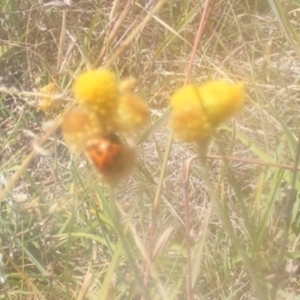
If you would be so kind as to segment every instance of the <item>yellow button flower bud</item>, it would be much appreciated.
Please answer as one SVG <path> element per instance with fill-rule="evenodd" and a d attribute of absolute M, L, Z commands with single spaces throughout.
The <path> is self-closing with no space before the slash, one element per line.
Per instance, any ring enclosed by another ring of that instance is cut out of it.
<path fill-rule="evenodd" d="M 101 117 L 104 123 L 109 123 L 115 116 L 116 112 L 116 108 L 118 104 L 119 90 L 118 82 L 114 73 L 107 69 L 100 69 L 98 70 L 91 70 L 86 72 L 82 74 L 77 77 L 74 83 L 73 88 L 74 95 L 78 103 L 97 114 Z"/>
<path fill-rule="evenodd" d="M 148 105 L 137 95 L 131 92 L 125 92 L 120 96 L 118 109 L 117 120 L 117 124 L 120 131 L 131 131 L 136 130 L 142 127 L 147 121 L 150 113 Z"/>
<path fill-rule="evenodd" d="M 81 108 L 73 108 L 64 118 L 62 124 L 62 130 L 64 138 L 69 147 L 76 152 L 83 152 L 87 147 L 90 141 L 104 133 L 103 132 L 103 128 L 97 116 L 93 113 L 89 111 L 85 110 Z"/>

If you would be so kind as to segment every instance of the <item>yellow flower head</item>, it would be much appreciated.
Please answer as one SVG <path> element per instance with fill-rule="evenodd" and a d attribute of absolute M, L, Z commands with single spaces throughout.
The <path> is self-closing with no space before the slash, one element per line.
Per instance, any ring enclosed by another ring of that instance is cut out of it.
<path fill-rule="evenodd" d="M 217 81 L 210 81 L 202 85 L 198 89 L 200 98 L 210 121 L 214 125 L 218 125 L 239 111 L 242 107 L 245 100 L 245 95 L 243 85 L 242 83 L 236 84 L 232 84 L 224 80 L 219 80 Z"/>
<path fill-rule="evenodd" d="M 170 103 L 171 107 L 171 117 L 170 124 L 174 130 L 178 138 L 183 141 L 188 142 L 199 141 L 205 140 L 211 136 L 213 129 L 210 123 L 203 110 L 203 107 L 199 99 L 198 88 L 194 85 L 190 84 L 180 88 L 172 95 Z"/>
<path fill-rule="evenodd" d="M 74 95 L 78 103 L 97 114 L 102 118 L 102 121 L 109 123 L 111 119 L 115 116 L 118 104 L 119 90 L 118 82 L 114 73 L 107 69 L 100 69 L 98 70 L 91 70 L 84 73 L 78 76 L 74 83 L 73 88 Z"/>
<path fill-rule="evenodd" d="M 245 99 L 245 96 L 242 84 L 232 84 L 222 80 L 217 81 L 210 81 L 200 86 L 196 86 L 191 84 L 180 88 L 172 95 L 170 103 L 171 107 L 171 125 L 179 138 L 183 141 L 190 142 L 194 141 L 199 142 L 206 140 L 213 134 L 215 128 L 221 123 L 241 109 Z"/>
<path fill-rule="evenodd" d="M 97 116 L 92 112 L 85 110 L 81 108 L 73 108 L 64 118 L 62 124 L 62 130 L 64 138 L 66 142 L 70 147 L 70 148 L 76 152 L 83 152 L 87 147 L 90 141 L 91 140 L 103 134 L 103 128 Z"/>
<path fill-rule="evenodd" d="M 149 108 L 145 102 L 143 102 L 141 98 L 137 95 L 131 92 L 126 92 L 121 95 L 119 101 L 118 111 L 117 118 L 117 125 L 120 131 L 129 131 L 136 130 L 142 127 L 147 121 L 150 113 Z"/>
<path fill-rule="evenodd" d="M 62 105 L 62 103 L 54 98 L 54 95 L 59 92 L 59 87 L 56 83 L 52 82 L 43 87 L 39 90 L 39 93 L 44 94 L 41 99 L 40 103 L 38 104 L 37 111 L 41 111 L 45 113 L 50 113 L 50 114 L 58 110 Z"/>

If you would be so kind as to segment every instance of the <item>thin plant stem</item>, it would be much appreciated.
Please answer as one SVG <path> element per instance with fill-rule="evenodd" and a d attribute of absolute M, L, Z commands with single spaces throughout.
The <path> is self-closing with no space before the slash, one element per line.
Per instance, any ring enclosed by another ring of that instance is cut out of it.
<path fill-rule="evenodd" d="M 272 162 L 267 162 L 253 159 L 241 158 L 243 157 L 217 155 L 208 154 L 207 156 L 206 154 L 206 158 L 211 159 L 217 159 L 231 161 L 235 161 L 244 162 L 248 164 L 254 164 L 258 165 L 265 166 L 273 167 L 283 169 L 300 171 L 300 167 L 299 167 L 296 165 L 289 165 Z"/>
<path fill-rule="evenodd" d="M 192 157 L 187 160 L 186 160 L 184 169 L 183 188 L 183 200 L 184 204 L 185 222 L 185 235 L 186 241 L 185 245 L 186 247 L 187 265 L 186 286 L 186 288 L 187 300 L 191 300 L 193 298 L 192 281 L 192 275 L 191 254 L 191 248 L 190 227 L 189 205 L 189 199 L 188 195 L 189 189 L 188 190 L 189 183 L 189 179 L 191 168 L 192 163 L 195 158 L 196 157 Z"/>
<path fill-rule="evenodd" d="M 286 201 L 284 209 L 283 218 L 283 230 L 281 238 L 280 247 L 278 252 L 278 256 L 276 266 L 275 274 L 279 276 L 276 277 L 280 278 L 280 275 L 284 273 L 285 263 L 284 259 L 287 249 L 288 242 L 289 238 L 289 231 L 291 226 L 292 218 L 292 212 L 293 206 L 296 200 L 297 192 L 295 188 L 297 177 L 298 168 L 300 153 L 300 135 L 299 133 L 297 147 L 294 165 L 294 168 L 292 176 L 292 181 L 291 185 L 288 189 L 286 197 Z M 271 292 L 271 299 L 276 299 L 276 297 L 279 285 L 279 280 L 275 280 L 272 287 Z"/>
<path fill-rule="evenodd" d="M 108 47 L 111 42 L 114 38 L 118 30 L 123 23 L 122 23 L 125 18 L 125 17 L 129 11 L 130 8 L 133 3 L 133 0 L 127 0 L 127 1 L 119 17 L 111 31 L 107 36 L 103 44 L 104 44 L 98 56 L 94 65 L 94 67 L 98 67 L 103 58 Z"/>
<path fill-rule="evenodd" d="M 12 177 L 5 187 L 0 193 L 0 204 L 5 198 L 5 197 L 13 187 L 18 181 L 23 173 L 31 163 L 35 157 L 38 153 L 38 151 L 36 150 L 32 150 L 28 156 L 23 160 L 21 165 L 18 170 L 14 173 Z M 42 146 L 48 139 L 51 135 L 52 136 L 59 127 L 60 126 L 62 121 L 62 117 L 55 122 L 55 123 L 47 132 L 41 139 L 39 143 L 38 142 L 38 146 Z M 62 115 L 64 115 L 70 110 L 68 110 Z"/>
<path fill-rule="evenodd" d="M 222 224 L 222 226 L 228 235 L 231 242 L 237 249 L 241 257 L 252 280 L 253 285 L 259 300 L 265 300 L 267 295 L 265 288 L 263 285 L 259 275 L 255 271 L 251 262 L 251 261 L 242 246 L 237 239 L 231 224 L 229 216 L 225 214 L 217 195 L 214 187 L 212 183 L 209 178 L 210 176 L 210 169 L 206 162 L 205 156 L 200 152 L 200 158 L 202 166 L 203 176 L 202 178 L 209 193 L 211 201 L 213 206 L 217 211 L 219 217 Z"/>
<path fill-rule="evenodd" d="M 250 237 L 252 244 L 255 245 L 256 236 L 253 230 L 253 225 L 249 218 L 249 214 L 245 205 L 241 190 L 234 179 L 234 176 L 229 165 L 229 161 L 225 158 L 225 154 L 223 150 L 222 145 L 218 142 L 219 149 L 221 153 L 224 166 L 226 170 L 228 181 L 230 185 L 234 190 L 234 191 L 237 196 L 241 201 L 239 201 L 241 209 L 240 208 L 241 215 L 244 221 L 245 226 Z M 231 153 L 233 148 L 236 134 L 236 130 L 234 129 L 233 133 L 234 133 L 232 141 L 230 148 L 229 153 Z M 223 204 L 226 205 L 226 203 Z"/>
<path fill-rule="evenodd" d="M 161 0 L 157 2 L 157 3 L 148 13 L 146 17 L 143 20 L 131 33 L 122 43 L 116 50 L 110 58 L 106 61 L 105 66 L 105 67 L 109 67 L 112 63 L 116 61 L 116 60 L 131 43 L 133 40 L 151 19 L 154 14 L 159 11 L 159 10 L 162 6 L 164 4 L 165 0 Z"/>
<path fill-rule="evenodd" d="M 91 262 L 86 273 L 86 275 L 85 277 L 78 296 L 76 300 L 82 300 L 86 299 L 86 296 L 92 284 L 93 280 L 93 276 L 91 272 Z"/>
<path fill-rule="evenodd" d="M 67 14 L 67 10 L 65 7 L 62 12 L 62 23 L 60 36 L 58 52 L 57 63 L 57 69 L 59 70 L 61 66 L 63 56 L 63 52 L 65 43 L 66 30 Z"/>
<path fill-rule="evenodd" d="M 137 248 L 143 256 L 145 260 L 145 262 L 148 266 L 151 276 L 154 279 L 159 291 L 160 297 L 160 299 L 165 300 L 169 300 L 168 295 L 163 284 L 160 281 L 158 273 L 153 269 L 152 265 L 148 256 L 148 253 L 144 245 L 140 239 L 136 229 L 133 225 L 129 223 L 128 226 Z M 125 213 L 122 209 L 121 205 L 120 207 L 119 205 L 118 209 L 120 213 L 124 215 Z"/>
<path fill-rule="evenodd" d="M 153 203 L 152 210 L 151 223 L 149 233 L 148 244 L 147 249 L 148 247 L 148 253 L 150 264 L 145 264 L 144 282 L 144 286 L 147 287 L 149 283 L 150 269 L 149 267 L 153 260 L 154 238 L 155 233 L 156 229 L 156 224 L 158 212 L 159 202 L 163 184 L 163 181 L 165 177 L 166 172 L 166 168 L 168 161 L 171 149 L 173 137 L 173 134 L 171 134 L 170 137 L 165 155 L 158 185 Z"/>
<path fill-rule="evenodd" d="M 190 225 L 189 210 L 188 187 L 188 181 L 190 169 L 193 159 L 186 162 L 186 171 L 184 179 L 183 194 L 183 198 L 185 214 L 185 229 L 186 239 L 187 263 L 186 286 L 186 294 L 188 300 L 192 300 L 193 297 L 192 280 L 191 252 L 190 235 Z M 210 5 L 212 1 L 210 0 L 206 0 L 204 5 L 204 9 L 199 23 L 199 26 L 189 61 L 189 64 L 187 70 L 184 84 L 187 84 L 191 71 L 197 50 L 198 48 L 205 29 L 206 23 L 209 17 L 209 11 Z"/>
<path fill-rule="evenodd" d="M 9 255 L 4 250 L 0 248 L 0 251 L 5 258 L 8 262 L 13 268 L 21 277 L 24 282 L 28 285 L 28 289 L 31 290 L 31 289 L 38 295 L 39 299 L 43 299 L 46 300 L 46 298 L 42 295 L 38 289 L 27 276 L 17 265 Z"/>
<path fill-rule="evenodd" d="M 202 14 L 194 44 L 191 54 L 191 56 L 189 60 L 189 64 L 187 69 L 185 81 L 185 85 L 188 82 L 191 71 L 194 61 L 196 53 L 205 29 L 207 23 L 206 23 L 212 10 L 214 2 L 214 0 L 206 0 L 204 5 L 204 9 Z"/>
<path fill-rule="evenodd" d="M 131 267 L 133 271 L 134 275 L 134 279 L 136 283 L 136 285 L 139 289 L 138 290 L 142 295 L 145 299 L 150 300 L 149 294 L 147 290 L 148 289 L 145 289 L 143 285 L 143 280 L 142 282 L 140 271 L 136 265 L 136 259 L 133 254 L 132 250 L 128 244 L 126 239 L 125 237 L 126 233 L 124 232 L 123 227 L 120 221 L 120 216 L 119 211 L 117 205 L 117 198 L 115 193 L 115 189 L 114 187 L 110 187 L 110 198 L 112 218 L 114 225 L 125 251 L 129 264 Z"/>

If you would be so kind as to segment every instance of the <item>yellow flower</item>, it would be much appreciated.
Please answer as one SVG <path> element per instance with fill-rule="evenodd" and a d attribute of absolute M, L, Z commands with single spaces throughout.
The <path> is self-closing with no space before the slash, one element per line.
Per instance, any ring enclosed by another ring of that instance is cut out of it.
<path fill-rule="evenodd" d="M 115 116 L 118 103 L 119 92 L 119 88 L 118 83 L 116 77 L 114 73 L 107 69 L 100 69 L 98 70 L 91 70 L 84 73 L 78 76 L 74 83 L 73 88 L 74 95 L 78 103 L 97 114 L 100 116 L 103 122 L 109 123 L 111 119 Z"/>
<path fill-rule="evenodd" d="M 170 124 L 174 130 L 178 138 L 183 141 L 188 142 L 199 141 L 205 140 L 211 136 L 213 129 L 207 117 L 204 112 L 203 107 L 199 99 L 198 88 L 194 85 L 191 84 L 180 88 L 172 95 L 170 103 L 171 107 L 171 117 Z"/>
<path fill-rule="evenodd" d="M 241 109 L 245 100 L 245 96 L 242 84 L 232 84 L 222 80 L 217 81 L 210 81 L 200 86 L 196 86 L 191 84 L 180 88 L 172 95 L 170 103 L 171 107 L 171 119 L 170 123 L 179 139 L 183 141 L 190 142 L 194 141 L 198 142 L 205 141 L 211 136 L 218 125 L 233 115 Z"/>
<path fill-rule="evenodd" d="M 73 108 L 64 118 L 62 124 L 62 130 L 64 138 L 69 147 L 76 152 L 83 152 L 87 147 L 90 141 L 94 139 L 104 133 L 103 128 L 100 122 L 98 117 L 93 112 L 85 110 L 81 108 Z"/>
<path fill-rule="evenodd" d="M 136 130 L 142 127 L 146 123 L 150 113 L 149 108 L 145 102 L 143 102 L 141 98 L 137 95 L 131 92 L 127 92 L 121 94 L 119 101 L 118 111 L 117 118 L 117 125 L 120 131 L 127 131 Z"/>
<path fill-rule="evenodd" d="M 245 100 L 245 95 L 243 85 L 242 83 L 236 84 L 232 84 L 224 80 L 219 80 L 217 81 L 210 81 L 202 85 L 198 89 L 200 98 L 209 119 L 214 125 L 218 125 L 239 111 L 242 107 Z"/>
<path fill-rule="evenodd" d="M 41 99 L 40 103 L 38 104 L 37 111 L 41 111 L 45 113 L 52 113 L 59 109 L 62 105 L 62 103 L 54 98 L 54 95 L 59 92 L 59 87 L 56 83 L 52 82 L 43 87 L 39 90 L 39 93 L 44 94 Z"/>

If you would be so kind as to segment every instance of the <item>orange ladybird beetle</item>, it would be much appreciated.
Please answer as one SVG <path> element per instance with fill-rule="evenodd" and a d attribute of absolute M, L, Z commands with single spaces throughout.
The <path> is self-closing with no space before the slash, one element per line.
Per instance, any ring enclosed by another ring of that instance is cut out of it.
<path fill-rule="evenodd" d="M 114 133 L 108 133 L 108 134 L 92 140 L 89 144 L 87 148 L 86 154 L 88 158 L 97 171 L 99 171 L 104 181 L 110 184 L 115 184 L 129 174 L 132 170 L 134 166 L 135 159 L 135 155 L 134 150 L 122 142 L 118 135 Z"/>

